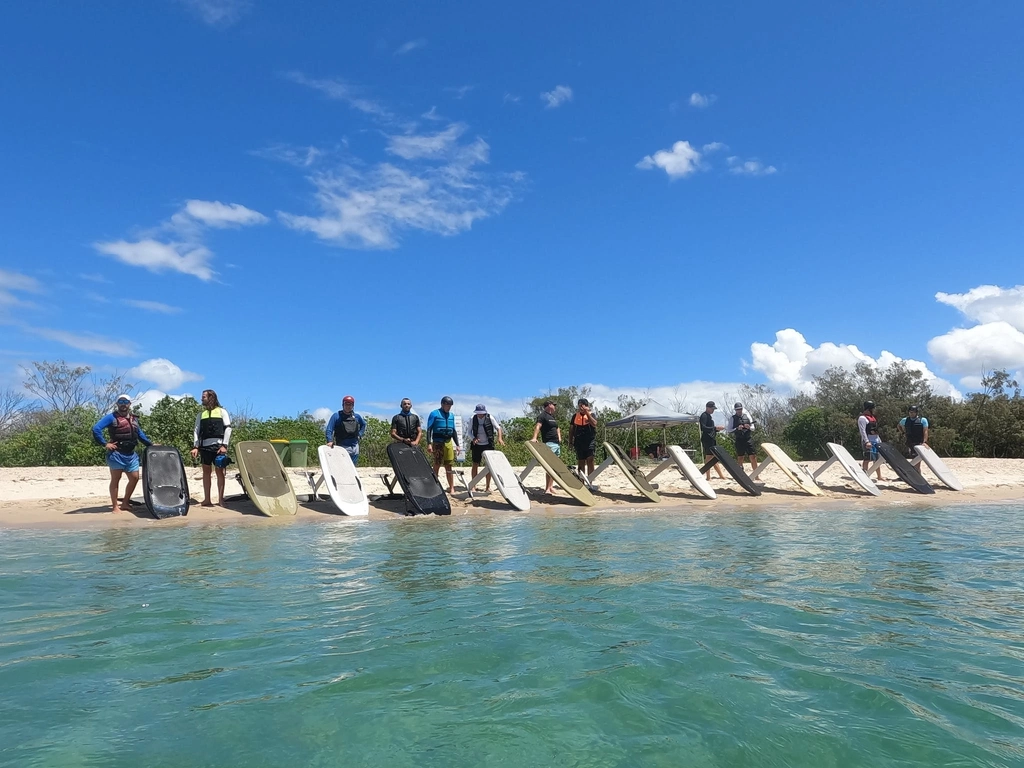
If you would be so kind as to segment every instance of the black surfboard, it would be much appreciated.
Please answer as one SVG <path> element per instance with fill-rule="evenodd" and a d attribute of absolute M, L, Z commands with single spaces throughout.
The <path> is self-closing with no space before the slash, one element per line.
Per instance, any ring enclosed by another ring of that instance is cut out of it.
<path fill-rule="evenodd" d="M 918 470 L 894 447 L 890 444 L 882 442 L 878 446 L 878 452 L 898 477 L 912 487 L 915 491 L 925 494 L 935 494 L 934 488 L 926 481 Z"/>
<path fill-rule="evenodd" d="M 407 512 L 413 514 L 451 515 L 451 509 L 449 500 L 420 447 L 395 442 L 387 445 L 387 454 L 399 482 L 404 492 Z"/>
<path fill-rule="evenodd" d="M 142 462 L 143 467 L 142 480 L 145 504 L 149 512 L 158 519 L 187 515 L 190 499 L 189 491 L 182 458 L 176 447 L 163 445 L 151 445 L 144 450 Z"/>
<path fill-rule="evenodd" d="M 755 496 L 760 496 L 762 492 L 754 483 L 730 454 L 716 444 L 710 449 L 714 458 L 708 462 L 699 470 L 701 474 L 705 473 L 717 463 L 721 463 L 726 470 L 741 487 L 749 493 Z"/>

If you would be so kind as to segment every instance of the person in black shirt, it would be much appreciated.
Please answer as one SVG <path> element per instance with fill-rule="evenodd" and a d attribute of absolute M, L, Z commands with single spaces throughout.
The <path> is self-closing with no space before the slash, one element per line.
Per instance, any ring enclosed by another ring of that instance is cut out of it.
<path fill-rule="evenodd" d="M 699 420 L 702 451 L 705 463 L 715 458 L 711 450 L 717 443 L 717 432 L 722 431 L 724 427 L 715 425 L 713 414 L 716 409 L 714 401 L 707 401 L 705 412 L 700 415 Z M 715 466 L 720 479 L 726 479 L 719 462 Z M 706 479 L 710 480 L 710 468 L 706 474 Z"/>
<path fill-rule="evenodd" d="M 588 475 L 594 473 L 594 457 L 596 452 L 597 420 L 593 414 L 588 399 L 581 398 L 578 402 L 578 410 L 570 422 L 569 439 L 573 445 L 578 461 L 578 471 Z"/>
<path fill-rule="evenodd" d="M 541 439 L 556 456 L 560 456 L 561 431 L 554 416 L 556 405 L 552 400 L 544 403 L 542 412 L 538 416 L 531 442 L 536 442 L 539 434 Z M 547 474 L 545 493 L 551 494 L 553 490 L 553 479 Z"/>
<path fill-rule="evenodd" d="M 418 415 L 411 413 L 412 405 L 410 399 L 406 398 L 401 401 L 401 412 L 392 417 L 390 437 L 394 440 L 413 446 L 418 445 L 422 435 L 422 429 Z"/>

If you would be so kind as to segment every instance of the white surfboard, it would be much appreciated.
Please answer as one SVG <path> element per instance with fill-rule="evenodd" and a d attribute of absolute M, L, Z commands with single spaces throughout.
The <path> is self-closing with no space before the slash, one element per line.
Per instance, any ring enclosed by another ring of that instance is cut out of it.
<path fill-rule="evenodd" d="M 861 466 L 853 457 L 846 448 L 841 445 L 829 442 L 827 446 L 833 456 L 825 462 L 811 475 L 816 482 L 821 474 L 833 464 L 838 463 L 846 472 L 848 476 L 869 493 L 877 496 L 882 494 L 875 484 L 865 472 Z"/>
<path fill-rule="evenodd" d="M 323 445 L 318 448 L 318 453 L 323 480 L 332 501 L 343 514 L 350 516 L 367 516 L 369 511 L 368 501 L 355 467 L 349 454 L 343 447 L 330 447 Z"/>
<path fill-rule="evenodd" d="M 676 445 L 668 445 L 667 450 L 668 455 L 693 487 L 709 499 L 716 499 L 716 493 L 710 484 L 700 472 L 699 469 L 681 447 Z"/>
<path fill-rule="evenodd" d="M 912 466 L 917 466 L 923 462 L 935 475 L 942 483 L 952 490 L 963 491 L 963 485 L 956 476 L 930 447 L 923 445 L 915 446 L 916 455 L 910 462 Z"/>
<path fill-rule="evenodd" d="M 530 500 L 520 482 L 518 477 L 504 453 L 497 450 L 487 450 L 482 452 L 482 459 L 484 466 L 489 472 L 498 490 L 511 505 L 521 511 L 528 511 L 531 506 Z"/>
<path fill-rule="evenodd" d="M 765 442 L 760 445 L 770 461 L 767 460 L 758 466 L 751 474 L 752 480 L 761 474 L 762 469 L 773 464 L 792 482 L 802 490 L 812 495 L 819 496 L 823 495 L 823 491 L 817 486 L 813 477 L 798 465 L 793 460 L 783 449 L 774 443 Z"/>

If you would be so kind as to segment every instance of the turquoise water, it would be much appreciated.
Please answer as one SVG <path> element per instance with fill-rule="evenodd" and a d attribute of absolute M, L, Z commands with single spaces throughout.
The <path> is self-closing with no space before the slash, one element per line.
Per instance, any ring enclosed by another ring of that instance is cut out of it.
<path fill-rule="evenodd" d="M 6 766 L 520 766 L 785 766 L 1024 765 L 1024 508 L 995 506 L 939 510 L 775 511 L 750 513 L 529 515 L 274 525 L 161 527 L 91 531 L 0 530 L 0 764 Z"/>

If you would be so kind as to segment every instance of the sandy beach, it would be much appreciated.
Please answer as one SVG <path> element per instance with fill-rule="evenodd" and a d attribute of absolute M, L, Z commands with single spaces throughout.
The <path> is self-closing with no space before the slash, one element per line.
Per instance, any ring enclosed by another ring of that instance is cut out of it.
<path fill-rule="evenodd" d="M 881 507 L 917 505 L 939 506 L 1024 500 L 1024 460 L 974 459 L 946 459 L 947 465 L 961 480 L 965 489 L 959 493 L 944 488 L 927 469 L 923 472 L 937 490 L 934 495 L 920 495 L 893 477 L 891 470 L 883 470 L 882 495 L 876 498 L 863 492 L 835 466 L 818 478 L 825 495 L 817 498 L 798 490 L 775 466 L 768 467 L 757 480 L 763 484 L 763 494 L 756 498 L 744 492 L 731 479 L 721 480 L 712 472 L 712 484 L 719 497 L 711 501 L 699 495 L 673 468 L 658 475 L 657 482 L 662 504 L 652 504 L 637 494 L 625 476 L 617 468 L 609 468 L 599 477 L 599 504 L 589 509 L 578 504 L 556 487 L 554 495 L 544 495 L 542 471 L 536 469 L 525 481 L 534 503 L 530 513 L 563 514 L 634 512 L 674 509 L 699 512 L 759 509 L 767 511 L 799 505 L 804 506 Z M 310 501 L 309 476 L 319 477 L 319 470 L 288 470 L 301 505 L 295 518 L 266 518 L 245 498 L 210 507 L 201 507 L 201 471 L 197 468 L 186 469 L 193 501 L 186 519 L 154 521 L 142 503 L 141 483 L 132 498 L 137 503 L 131 512 L 111 513 L 107 496 L 108 470 L 102 467 L 41 467 L 0 469 L 0 527 L 94 527 L 101 526 L 231 523 L 261 524 L 344 519 L 329 501 Z M 452 502 L 453 515 L 521 514 L 513 510 L 493 488 L 489 495 L 476 492 L 472 501 L 458 483 Z M 370 519 L 404 519 L 402 500 L 371 500 Z M 392 468 L 363 468 L 359 471 L 368 495 L 384 495 L 387 491 L 380 476 Z M 226 493 L 229 498 L 243 493 L 234 472 L 229 472 Z M 801 463 L 813 472 L 819 462 Z"/>

